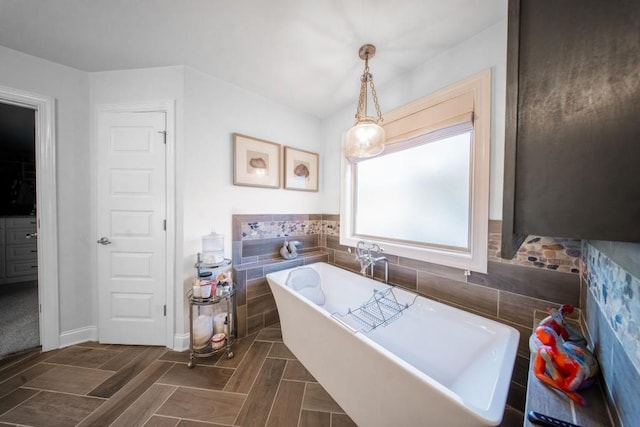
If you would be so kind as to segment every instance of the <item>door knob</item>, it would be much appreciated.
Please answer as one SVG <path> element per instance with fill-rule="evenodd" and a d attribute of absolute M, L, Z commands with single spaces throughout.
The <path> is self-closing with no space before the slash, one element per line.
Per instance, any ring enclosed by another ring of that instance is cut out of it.
<path fill-rule="evenodd" d="M 98 241 L 97 239 L 97 243 L 104 245 L 108 245 L 112 243 L 107 237 L 101 237 Z"/>
<path fill-rule="evenodd" d="M 35 233 L 27 233 L 25 237 L 26 239 L 37 238 L 38 233 L 37 232 Z"/>

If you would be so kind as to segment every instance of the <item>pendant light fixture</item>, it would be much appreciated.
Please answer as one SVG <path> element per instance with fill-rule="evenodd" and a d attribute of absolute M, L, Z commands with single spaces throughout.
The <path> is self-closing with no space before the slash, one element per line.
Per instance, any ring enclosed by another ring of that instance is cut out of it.
<path fill-rule="evenodd" d="M 361 79 L 361 84 L 358 104 L 356 113 L 354 126 L 346 133 L 345 156 L 350 160 L 372 157 L 378 155 L 384 150 L 385 134 L 384 130 L 380 125 L 383 120 L 372 75 L 369 71 L 368 60 L 375 55 L 376 49 L 374 45 L 366 44 L 359 48 L 359 57 L 365 61 L 365 67 Z M 375 106 L 377 118 L 367 116 L 367 100 L 368 96 L 367 89 L 368 84 L 371 89 L 371 93 Z"/>

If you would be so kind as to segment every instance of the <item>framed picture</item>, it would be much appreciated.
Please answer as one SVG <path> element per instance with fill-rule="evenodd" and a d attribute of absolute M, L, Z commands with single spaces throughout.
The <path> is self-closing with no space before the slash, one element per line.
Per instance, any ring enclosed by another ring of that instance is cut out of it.
<path fill-rule="evenodd" d="M 233 138 L 234 152 L 233 185 L 273 188 L 280 188 L 280 178 L 281 174 L 280 157 L 280 144 L 275 143 L 255 138 L 240 134 L 234 133 Z"/>
<path fill-rule="evenodd" d="M 284 151 L 284 188 L 290 190 L 313 191 L 318 191 L 319 174 L 319 154 L 290 147 L 285 146 Z"/>

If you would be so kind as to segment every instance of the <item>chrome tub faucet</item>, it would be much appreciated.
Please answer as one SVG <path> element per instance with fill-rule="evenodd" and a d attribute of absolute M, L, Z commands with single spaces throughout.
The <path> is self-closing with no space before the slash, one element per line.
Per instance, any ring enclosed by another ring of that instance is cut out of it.
<path fill-rule="evenodd" d="M 370 269 L 370 277 L 374 279 L 374 267 L 377 262 L 384 262 L 385 268 L 384 283 L 388 283 L 388 260 L 385 256 L 374 257 L 372 253 L 381 253 L 384 249 L 377 244 L 372 242 L 358 241 L 356 247 L 356 261 L 359 261 L 361 268 L 360 272 L 363 276 L 367 277 L 367 269 Z"/>

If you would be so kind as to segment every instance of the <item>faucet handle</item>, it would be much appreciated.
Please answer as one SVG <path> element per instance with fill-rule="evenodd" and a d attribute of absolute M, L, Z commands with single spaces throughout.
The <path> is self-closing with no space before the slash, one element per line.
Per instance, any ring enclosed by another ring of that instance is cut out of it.
<path fill-rule="evenodd" d="M 380 253 L 384 251 L 384 250 L 379 244 L 375 243 L 370 243 L 368 247 L 368 253 L 371 254 L 372 252 L 376 253 Z"/>

